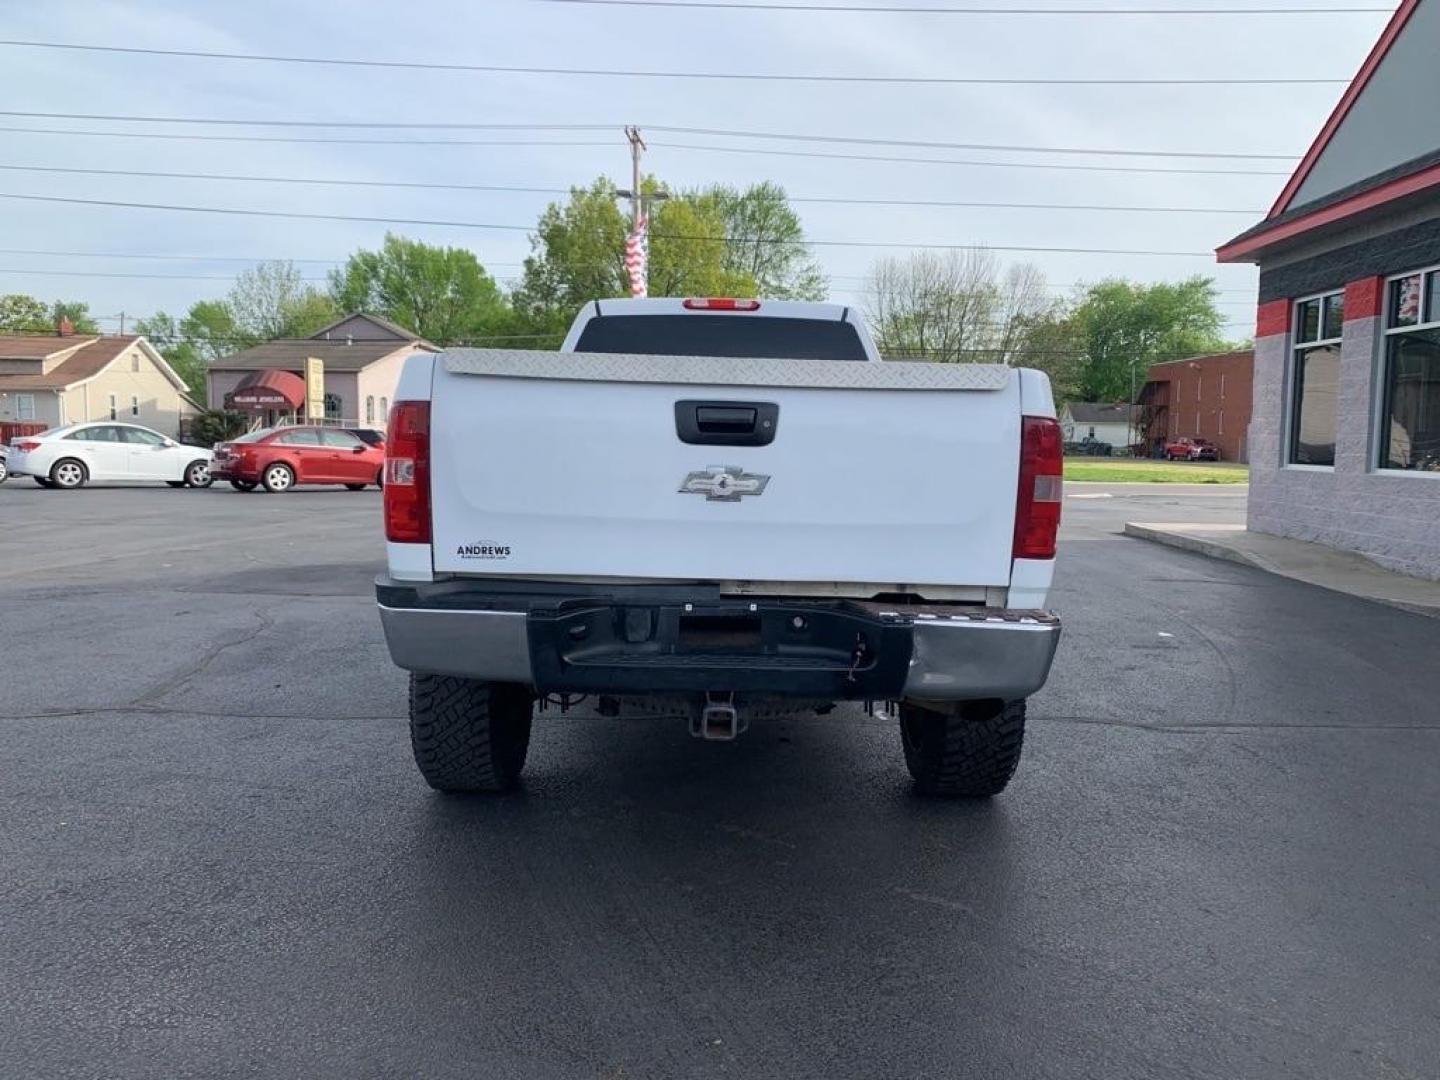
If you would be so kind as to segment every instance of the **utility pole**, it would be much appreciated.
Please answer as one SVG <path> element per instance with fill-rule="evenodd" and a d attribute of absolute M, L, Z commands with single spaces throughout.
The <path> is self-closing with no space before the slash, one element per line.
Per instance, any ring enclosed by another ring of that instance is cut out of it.
<path fill-rule="evenodd" d="M 625 133 L 630 146 L 632 162 L 632 186 L 629 192 L 631 207 L 631 221 L 632 233 L 638 229 L 643 212 L 641 186 L 641 160 L 646 147 L 638 127 L 632 125 L 625 128 Z"/>
<path fill-rule="evenodd" d="M 632 185 L 630 189 L 616 191 L 617 196 L 630 199 L 631 223 L 624 251 L 625 270 L 629 278 L 631 295 L 642 298 L 648 294 L 648 203 L 669 199 L 668 192 L 658 191 L 646 194 L 642 192 L 642 156 L 646 147 L 638 127 L 629 124 L 624 130 L 630 147 L 632 163 Z"/>
<path fill-rule="evenodd" d="M 124 337 L 125 331 L 126 313 L 122 310 L 119 314 L 119 335 Z"/>

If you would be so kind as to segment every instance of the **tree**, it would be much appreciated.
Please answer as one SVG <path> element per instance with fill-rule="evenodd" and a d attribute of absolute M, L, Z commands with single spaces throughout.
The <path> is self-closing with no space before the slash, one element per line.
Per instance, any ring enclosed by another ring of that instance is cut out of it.
<path fill-rule="evenodd" d="M 473 253 L 465 249 L 436 247 L 387 233 L 380 251 L 358 251 L 350 257 L 343 269 L 330 273 L 330 296 L 343 311 L 362 311 L 378 314 L 412 330 L 439 345 L 460 343 L 504 329 L 510 322 L 510 312 L 501 291 Z"/>
<path fill-rule="evenodd" d="M 185 338 L 179 324 L 169 315 L 162 311 L 149 318 L 138 320 L 135 326 L 136 333 L 146 337 L 184 381 L 192 395 L 203 402 L 206 390 L 206 364 L 196 343 Z"/>
<path fill-rule="evenodd" d="M 627 294 L 623 254 L 627 225 L 616 203 L 616 185 L 603 177 L 586 189 L 572 189 L 567 203 L 551 203 L 541 215 L 531 239 L 532 253 L 525 261 L 521 280 L 511 298 L 519 319 L 533 330 L 560 334 L 579 308 L 592 300 Z"/>
<path fill-rule="evenodd" d="M 100 334 L 100 328 L 96 320 L 90 315 L 88 303 L 69 301 L 56 301 L 52 304 L 49 314 L 49 328 L 56 328 L 62 319 L 68 319 L 75 333 L 89 335 Z"/>
<path fill-rule="evenodd" d="M 726 240 L 725 267 L 732 273 L 754 281 L 757 295 L 774 299 L 823 300 L 828 293 L 828 279 L 806 245 L 800 217 L 790 205 L 784 189 L 776 184 L 766 182 L 741 190 L 723 185 L 715 185 L 688 196 L 693 201 L 713 201 L 723 221 Z"/>
<path fill-rule="evenodd" d="M 1149 366 L 1157 361 L 1222 350 L 1227 347 L 1220 333 L 1225 322 L 1216 305 L 1217 290 L 1212 278 L 1197 276 L 1178 282 L 1147 285 L 1113 278 L 1088 287 L 1074 311 L 1073 318 L 1083 356 L 1083 371 L 1078 392 L 1084 400 L 1109 402 L 1134 400 Z"/>
<path fill-rule="evenodd" d="M 1034 266 L 1018 265 L 1003 273 L 994 254 L 969 248 L 942 253 L 918 252 L 903 258 L 883 258 L 872 267 L 866 285 L 866 309 L 880 352 L 892 358 L 924 358 L 946 362 L 978 362 L 1011 363 L 1026 354 L 1029 336 L 1052 315 L 1053 304 L 1046 295 L 1044 278 Z"/>
<path fill-rule="evenodd" d="M 719 185 L 677 194 L 651 204 L 649 276 L 649 293 L 658 296 L 712 295 L 820 299 L 827 293 L 827 281 L 805 246 L 803 227 L 779 186 L 762 183 L 742 190 Z M 601 177 L 586 189 L 573 189 L 566 204 L 551 204 L 542 214 L 532 239 L 533 254 L 526 261 L 523 276 L 511 299 L 518 315 L 530 327 L 559 334 L 583 305 L 598 298 L 629 295 L 630 285 L 624 264 L 624 247 L 630 224 L 618 201 L 614 182 Z M 645 192 L 658 192 L 660 184 L 651 176 L 641 186 Z"/>
<path fill-rule="evenodd" d="M 227 295 L 226 303 L 236 328 L 259 341 L 281 338 L 304 338 L 340 317 L 340 312 L 329 296 L 304 282 L 299 270 L 289 261 L 267 261 L 243 272 L 237 279 Z"/>
<path fill-rule="evenodd" d="M 135 331 L 147 337 L 199 398 L 205 397 L 207 367 L 219 358 L 275 338 L 302 338 L 339 319 L 339 311 L 329 296 L 303 282 L 298 270 L 290 262 L 265 262 L 241 274 L 223 300 L 204 300 L 194 303 L 180 321 L 163 311 L 137 322 Z"/>
<path fill-rule="evenodd" d="M 48 322 L 48 312 L 46 306 L 40 301 L 27 295 L 19 294 L 0 295 L 0 332 L 9 333 L 37 333 L 55 329 Z"/>
<path fill-rule="evenodd" d="M 88 304 L 74 301 L 56 301 L 49 306 L 34 297 L 22 294 L 0 295 L 0 333 L 55 333 L 62 318 L 68 318 L 77 334 L 94 335 L 100 332 L 98 324 L 90 314 Z"/>

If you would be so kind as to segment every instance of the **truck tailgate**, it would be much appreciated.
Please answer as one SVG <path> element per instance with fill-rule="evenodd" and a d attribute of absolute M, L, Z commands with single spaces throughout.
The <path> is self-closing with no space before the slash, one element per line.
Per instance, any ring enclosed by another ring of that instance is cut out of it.
<path fill-rule="evenodd" d="M 1005 586 L 1010 577 L 1021 424 L 1019 381 L 1010 369 L 992 366 L 532 353 L 457 349 L 436 360 L 431 411 L 434 570 L 464 574 L 734 581 L 889 583 L 899 585 Z M 773 442 L 748 446 L 731 406 L 763 418 L 775 406 Z M 700 402 L 709 407 L 706 436 L 720 443 L 697 445 L 681 441 L 681 417 Z"/>

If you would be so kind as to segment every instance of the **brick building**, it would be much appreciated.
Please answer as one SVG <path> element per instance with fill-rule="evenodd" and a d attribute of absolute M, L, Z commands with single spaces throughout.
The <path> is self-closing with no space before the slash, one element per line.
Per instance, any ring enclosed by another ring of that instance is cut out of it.
<path fill-rule="evenodd" d="M 1249 527 L 1254 530 L 1353 550 L 1394 569 L 1440 580 L 1440 108 L 1440 68 L 1435 47 L 1440 38 L 1440 0 L 1404 0 L 1265 219 L 1218 249 L 1220 262 L 1256 262 L 1260 270 L 1250 457 Z"/>
<path fill-rule="evenodd" d="M 1254 351 L 1246 350 L 1188 358 L 1151 366 L 1138 402 L 1141 439 L 1149 449 L 1159 441 L 1170 441 L 1180 437 L 1205 438 L 1219 447 L 1222 460 L 1244 462 L 1249 460 L 1248 427 L 1251 419 Z"/>

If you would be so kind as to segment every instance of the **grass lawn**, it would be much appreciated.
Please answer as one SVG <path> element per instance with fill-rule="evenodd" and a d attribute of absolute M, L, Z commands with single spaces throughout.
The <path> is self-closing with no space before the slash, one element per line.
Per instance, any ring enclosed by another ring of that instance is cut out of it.
<path fill-rule="evenodd" d="M 1248 465 L 1227 462 L 1174 462 L 1120 458 L 1069 457 L 1064 462 L 1064 478 L 1068 481 L 1083 481 L 1117 483 L 1176 483 L 1241 484 L 1249 482 Z"/>

